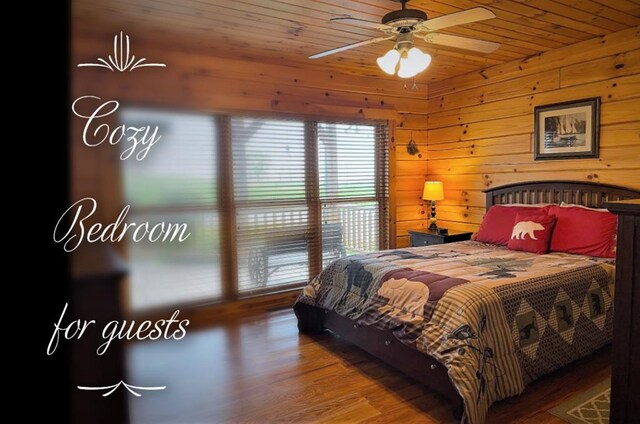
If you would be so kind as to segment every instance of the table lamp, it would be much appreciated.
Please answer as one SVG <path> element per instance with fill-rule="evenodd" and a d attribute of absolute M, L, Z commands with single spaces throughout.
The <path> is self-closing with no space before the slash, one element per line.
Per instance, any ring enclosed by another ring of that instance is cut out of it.
<path fill-rule="evenodd" d="M 431 214 L 429 222 L 430 222 L 428 229 L 430 230 L 437 231 L 438 228 L 436 224 L 436 201 L 444 199 L 443 187 L 443 183 L 439 181 L 425 181 L 424 186 L 422 200 L 431 200 Z"/>

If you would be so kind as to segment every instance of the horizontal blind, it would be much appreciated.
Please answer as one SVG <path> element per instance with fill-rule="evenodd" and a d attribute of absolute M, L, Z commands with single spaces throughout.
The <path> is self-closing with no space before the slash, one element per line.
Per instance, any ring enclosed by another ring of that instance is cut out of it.
<path fill-rule="evenodd" d="M 231 117 L 231 135 L 233 162 L 234 198 L 236 209 L 236 232 L 238 283 L 239 292 L 244 294 L 309 281 L 309 210 L 306 197 L 306 167 L 305 124 L 301 121 Z"/>
<path fill-rule="evenodd" d="M 318 123 L 318 159 L 319 189 L 321 204 L 323 244 L 323 265 L 343 255 L 377 250 L 381 247 L 381 241 L 386 235 L 380 224 L 384 224 L 387 193 L 386 158 L 386 126 L 336 123 Z"/>
<path fill-rule="evenodd" d="M 375 157 L 376 153 L 376 127 L 372 125 L 359 125 L 328 123 L 318 123 L 319 180 L 321 200 L 328 201 L 337 199 L 358 198 L 375 198 L 376 173 L 375 171 L 376 163 Z"/>
<path fill-rule="evenodd" d="M 121 161 L 125 202 L 132 207 L 127 219 L 131 222 L 148 222 L 187 223 L 190 235 L 183 243 L 129 243 L 128 248 L 130 267 L 130 306 L 135 310 L 220 299 L 221 291 L 219 214 L 217 197 L 218 183 L 216 176 L 217 162 L 216 124 L 213 117 L 199 114 L 173 113 L 137 108 L 123 108 L 120 117 L 124 125 L 137 127 L 156 126 L 161 137 L 151 149 L 144 160 L 138 161 L 133 158 Z"/>
<path fill-rule="evenodd" d="M 216 131 L 214 118 L 206 115 L 184 114 L 141 109 L 124 108 L 120 118 L 125 125 L 139 128 L 147 126 L 158 127 L 158 134 L 162 137 L 149 151 L 145 159 L 138 161 L 134 157 L 121 161 L 124 171 L 124 191 L 126 200 L 139 207 L 183 207 L 204 206 L 215 207 L 217 203 L 217 190 Z M 123 148 L 131 147 L 124 141 L 119 144 Z"/>

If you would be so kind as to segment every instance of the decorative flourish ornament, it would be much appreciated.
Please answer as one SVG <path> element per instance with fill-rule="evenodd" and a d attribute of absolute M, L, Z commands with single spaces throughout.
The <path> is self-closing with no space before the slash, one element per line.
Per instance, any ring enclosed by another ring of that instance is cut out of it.
<path fill-rule="evenodd" d="M 113 72 L 118 71 L 120 72 L 131 71 L 138 68 L 147 67 L 166 67 L 166 64 L 160 63 L 144 63 L 148 59 L 144 58 L 140 58 L 136 61 L 135 55 L 131 55 L 130 42 L 130 37 L 121 31 L 119 35 L 117 33 L 114 37 L 114 47 L 113 56 L 108 54 L 108 61 L 102 58 L 98 58 L 96 63 L 81 63 L 76 66 L 81 67 L 99 67 L 108 69 Z"/>

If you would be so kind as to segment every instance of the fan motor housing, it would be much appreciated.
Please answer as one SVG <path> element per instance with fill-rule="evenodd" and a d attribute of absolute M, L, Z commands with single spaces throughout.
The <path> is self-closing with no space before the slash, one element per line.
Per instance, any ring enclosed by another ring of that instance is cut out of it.
<path fill-rule="evenodd" d="M 424 21 L 427 20 L 427 15 L 424 11 L 413 9 L 403 9 L 399 10 L 390 12 L 383 16 L 382 21 L 383 24 L 390 25 L 395 27 L 412 26 Z"/>

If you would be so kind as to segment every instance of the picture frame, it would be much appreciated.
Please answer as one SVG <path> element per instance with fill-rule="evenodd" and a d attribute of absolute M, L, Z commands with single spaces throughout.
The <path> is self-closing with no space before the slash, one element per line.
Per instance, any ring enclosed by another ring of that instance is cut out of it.
<path fill-rule="evenodd" d="M 584 99 L 534 107 L 534 160 L 574 159 L 599 157 L 599 141 L 600 111 L 601 97 L 593 97 Z"/>

